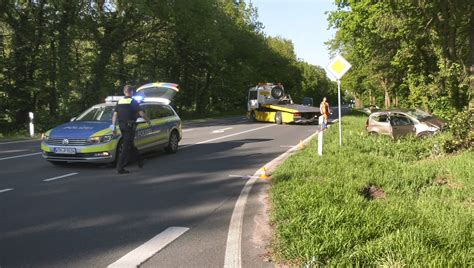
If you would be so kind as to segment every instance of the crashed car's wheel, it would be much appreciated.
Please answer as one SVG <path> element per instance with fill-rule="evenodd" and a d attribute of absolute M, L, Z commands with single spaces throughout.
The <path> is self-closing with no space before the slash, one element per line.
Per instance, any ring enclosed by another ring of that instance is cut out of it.
<path fill-rule="evenodd" d="M 175 129 L 170 135 L 169 139 L 169 143 L 167 147 L 165 147 L 165 151 L 170 154 L 176 153 L 178 149 L 179 143 L 179 135 L 177 131 Z"/>
<path fill-rule="evenodd" d="M 284 92 L 283 88 L 282 88 L 278 86 L 276 87 L 274 87 L 271 91 L 271 96 L 275 99 L 279 99 L 283 97 L 284 93 Z"/>
<path fill-rule="evenodd" d="M 282 118 L 282 113 L 280 112 L 276 112 L 275 116 L 275 120 L 276 124 L 281 124 L 283 123 Z"/>

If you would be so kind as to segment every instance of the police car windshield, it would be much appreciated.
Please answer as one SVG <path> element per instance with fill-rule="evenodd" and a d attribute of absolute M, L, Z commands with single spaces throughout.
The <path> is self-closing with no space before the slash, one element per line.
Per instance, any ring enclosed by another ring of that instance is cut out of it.
<path fill-rule="evenodd" d="M 112 120 L 112 116 L 115 108 L 114 106 L 103 106 L 99 107 L 94 107 L 86 111 L 77 118 L 76 121 L 110 121 Z"/>

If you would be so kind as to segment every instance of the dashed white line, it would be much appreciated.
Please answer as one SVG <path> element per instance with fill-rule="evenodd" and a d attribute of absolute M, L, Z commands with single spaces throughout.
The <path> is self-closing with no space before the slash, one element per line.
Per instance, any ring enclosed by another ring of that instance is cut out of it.
<path fill-rule="evenodd" d="M 41 152 L 37 152 L 37 153 L 26 154 L 22 155 L 13 156 L 1 158 L 0 157 L 0 161 L 5 160 L 18 158 L 30 156 L 37 155 L 41 154 Z"/>
<path fill-rule="evenodd" d="M 184 132 L 184 133 L 193 131 L 196 129 L 185 129 L 181 131 Z"/>
<path fill-rule="evenodd" d="M 1 188 L 0 193 L 2 193 L 14 190 L 13 188 L 7 188 L 6 189 L 2 189 Z"/>
<path fill-rule="evenodd" d="M 212 131 L 213 134 L 220 133 L 222 133 L 226 131 L 227 130 L 229 130 L 233 128 L 231 127 L 227 127 L 229 128 L 225 128 L 217 130 Z"/>
<path fill-rule="evenodd" d="M 48 182 L 64 178 L 76 175 L 79 173 L 70 173 L 68 174 L 67 174 L 51 178 L 49 178 L 42 181 Z"/>
<path fill-rule="evenodd" d="M 137 267 L 145 262 L 158 252 L 176 239 L 190 229 L 186 227 L 170 227 L 165 230 L 134 250 L 130 252 L 115 262 L 107 266 L 109 268 L 122 268 Z"/>

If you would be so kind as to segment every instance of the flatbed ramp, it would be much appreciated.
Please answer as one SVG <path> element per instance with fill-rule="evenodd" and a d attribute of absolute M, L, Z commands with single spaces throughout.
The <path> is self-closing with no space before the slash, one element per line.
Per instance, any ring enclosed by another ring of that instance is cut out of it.
<path fill-rule="evenodd" d="M 293 113 L 320 113 L 320 108 L 316 108 L 316 107 L 302 105 L 296 104 L 286 104 L 282 105 L 278 104 L 279 105 L 265 105 L 264 107 L 276 110 L 288 112 Z"/>

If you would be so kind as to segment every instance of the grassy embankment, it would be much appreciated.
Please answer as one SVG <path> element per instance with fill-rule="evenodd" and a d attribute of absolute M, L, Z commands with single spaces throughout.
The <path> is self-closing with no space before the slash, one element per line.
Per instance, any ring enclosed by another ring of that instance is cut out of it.
<path fill-rule="evenodd" d="M 351 266 L 355 265 L 386 266 L 433 266 L 444 267 L 473 265 L 474 151 L 445 156 L 440 149 L 443 139 L 449 139 L 448 133 L 424 140 L 406 139 L 396 141 L 382 137 L 371 137 L 366 134 L 364 127 L 366 116 L 354 114 L 343 118 L 343 147 L 339 148 L 337 126 L 332 126 L 325 134 L 324 157 L 317 157 L 315 140 L 305 150 L 289 158 L 273 175 L 273 186 L 271 191 L 272 207 L 271 221 L 275 228 L 273 246 L 273 254 L 277 261 L 293 264 L 330 265 Z"/>

